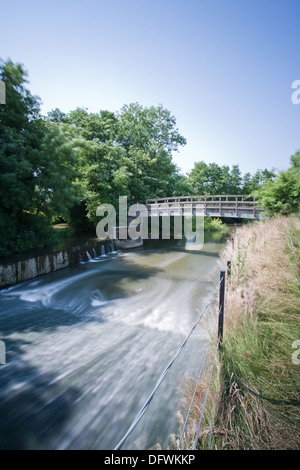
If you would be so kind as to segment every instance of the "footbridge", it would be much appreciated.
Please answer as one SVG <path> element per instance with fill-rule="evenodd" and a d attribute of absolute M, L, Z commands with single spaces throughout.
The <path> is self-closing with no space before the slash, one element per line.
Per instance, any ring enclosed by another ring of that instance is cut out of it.
<path fill-rule="evenodd" d="M 241 218 L 252 219 L 258 219 L 262 218 L 261 213 L 263 209 L 259 206 L 259 202 L 253 197 L 246 195 L 201 195 L 199 196 L 191 196 L 171 197 L 147 199 L 144 203 L 147 208 L 149 216 L 171 216 L 190 215 L 198 215 L 203 214 L 204 216 L 215 217 Z"/>

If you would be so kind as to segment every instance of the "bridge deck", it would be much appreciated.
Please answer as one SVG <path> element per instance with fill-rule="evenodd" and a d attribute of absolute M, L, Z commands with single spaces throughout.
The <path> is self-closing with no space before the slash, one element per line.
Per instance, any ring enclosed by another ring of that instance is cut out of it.
<path fill-rule="evenodd" d="M 263 209 L 258 206 L 255 198 L 247 195 L 205 195 L 201 196 L 186 196 L 148 199 L 144 202 L 147 208 L 149 216 L 189 215 L 201 215 L 213 217 L 223 217 L 242 218 L 257 219 L 262 218 L 260 213 Z"/>

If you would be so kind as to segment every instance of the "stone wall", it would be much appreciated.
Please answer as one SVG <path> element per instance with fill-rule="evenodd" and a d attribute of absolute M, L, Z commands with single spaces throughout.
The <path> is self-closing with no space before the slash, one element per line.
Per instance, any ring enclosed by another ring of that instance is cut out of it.
<path fill-rule="evenodd" d="M 103 254 L 103 246 L 106 253 L 113 250 L 113 248 L 110 241 L 96 241 L 93 243 L 89 243 L 88 245 L 78 246 L 47 254 L 29 258 L 21 261 L 0 265 L 0 289 L 5 288 L 18 283 L 29 280 L 41 275 L 50 273 L 79 263 Z"/>

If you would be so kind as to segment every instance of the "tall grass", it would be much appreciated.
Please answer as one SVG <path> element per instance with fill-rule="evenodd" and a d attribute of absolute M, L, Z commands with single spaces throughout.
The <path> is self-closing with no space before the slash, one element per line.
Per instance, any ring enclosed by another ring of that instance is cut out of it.
<path fill-rule="evenodd" d="M 299 315 L 300 297 L 300 221 L 297 217 L 288 217 L 250 224 L 237 228 L 234 250 L 230 241 L 221 254 L 223 261 L 231 259 L 232 271 L 231 280 L 227 287 L 223 346 L 218 365 L 218 375 L 209 398 L 206 416 L 198 442 L 198 449 L 300 449 L 300 365 L 295 364 L 292 358 L 294 340 L 300 340 L 300 320 Z M 186 433 L 185 448 L 190 448 L 195 432 L 195 424 L 198 420 L 207 382 L 206 376 L 197 392 L 197 400 L 193 408 L 193 416 Z M 191 380 L 186 392 L 188 404 L 194 380 Z M 215 418 L 211 428 L 211 416 Z"/>
<path fill-rule="evenodd" d="M 300 366 L 292 362 L 293 342 L 300 339 L 300 320 L 299 316 L 300 298 L 300 219 L 291 218 L 279 218 L 262 223 L 256 223 L 239 228 L 236 235 L 234 251 L 229 243 L 222 254 L 223 258 L 232 260 L 232 276 L 227 295 L 225 335 L 220 374 L 220 381 L 222 389 L 218 407 L 218 427 L 223 429 L 223 434 L 217 436 L 213 443 L 216 448 L 251 449 L 291 449 L 300 448 Z"/>

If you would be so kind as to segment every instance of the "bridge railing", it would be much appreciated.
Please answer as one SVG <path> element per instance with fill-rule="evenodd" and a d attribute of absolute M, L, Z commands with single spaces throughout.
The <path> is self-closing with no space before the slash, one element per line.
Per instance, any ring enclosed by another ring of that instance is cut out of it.
<path fill-rule="evenodd" d="M 238 217 L 238 210 L 250 212 L 254 218 L 257 211 L 262 211 L 262 208 L 259 207 L 258 202 L 254 197 L 247 195 L 196 195 L 194 196 L 180 196 L 176 197 L 154 198 L 148 199 L 144 202 L 148 208 L 156 210 L 160 208 L 165 209 L 170 206 L 179 208 L 190 207 L 196 207 L 196 205 L 200 205 L 206 216 L 208 211 L 218 211 L 220 215 L 225 210 L 234 211 L 234 215 Z"/>

